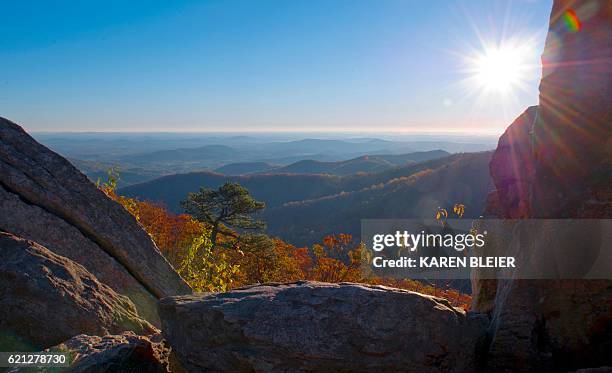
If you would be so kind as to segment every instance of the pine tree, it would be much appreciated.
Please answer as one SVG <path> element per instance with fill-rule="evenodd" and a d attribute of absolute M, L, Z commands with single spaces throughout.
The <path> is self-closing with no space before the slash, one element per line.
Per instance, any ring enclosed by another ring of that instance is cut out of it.
<path fill-rule="evenodd" d="M 255 200 L 250 194 L 248 190 L 237 183 L 227 182 L 217 190 L 202 187 L 198 193 L 189 193 L 187 199 L 181 203 L 185 211 L 190 214 L 197 220 L 210 225 L 211 229 L 211 242 L 214 248 L 218 245 L 218 234 L 231 234 L 223 230 L 224 227 L 230 227 L 239 230 L 256 230 L 265 228 L 265 222 L 255 219 L 252 215 L 265 208 L 265 203 Z"/>

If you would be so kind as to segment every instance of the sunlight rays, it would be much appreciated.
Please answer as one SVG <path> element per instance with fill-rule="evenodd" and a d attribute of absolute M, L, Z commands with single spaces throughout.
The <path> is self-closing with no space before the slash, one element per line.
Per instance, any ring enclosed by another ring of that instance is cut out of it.
<path fill-rule="evenodd" d="M 510 94 L 516 89 L 526 90 L 526 82 L 529 80 L 532 68 L 529 64 L 529 59 L 533 51 L 528 45 L 522 44 L 515 45 L 507 43 L 495 46 L 490 46 L 477 55 L 468 57 L 471 66 L 468 71 L 471 76 L 469 78 L 477 88 L 488 93 L 493 92 L 506 96 Z"/>
<path fill-rule="evenodd" d="M 480 48 L 473 48 L 466 54 L 462 56 L 464 67 L 461 71 L 465 76 L 461 83 L 465 92 L 471 97 L 476 97 L 475 104 L 478 106 L 488 104 L 494 99 L 502 104 L 502 109 L 517 102 L 520 94 L 529 92 L 529 83 L 534 80 L 534 76 L 538 76 L 541 68 L 534 38 L 522 39 L 515 39 L 506 39 L 496 43 L 488 42 L 483 42 Z"/>
<path fill-rule="evenodd" d="M 455 76 L 440 93 L 440 105 L 445 110 L 453 110 L 464 119 L 465 123 L 473 123 L 477 126 L 486 126 L 501 131 L 519 115 L 528 106 L 538 104 L 538 83 L 542 74 L 541 56 L 547 31 L 547 27 L 535 28 L 526 28 L 525 23 L 534 15 L 529 11 L 521 11 L 508 7 L 497 9 L 493 5 L 490 9 L 476 9 L 465 7 L 455 9 L 455 13 L 471 31 L 471 35 L 461 34 L 461 30 L 456 30 L 457 39 L 448 42 L 451 47 L 444 50 L 455 62 L 455 69 L 451 73 Z"/>

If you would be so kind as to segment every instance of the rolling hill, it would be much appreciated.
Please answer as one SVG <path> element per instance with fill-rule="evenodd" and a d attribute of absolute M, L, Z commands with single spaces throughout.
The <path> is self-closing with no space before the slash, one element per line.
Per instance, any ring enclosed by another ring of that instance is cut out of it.
<path fill-rule="evenodd" d="M 304 160 L 273 170 L 276 173 L 315 174 L 319 173 L 322 174 L 345 175 L 363 172 L 374 172 L 390 168 L 395 165 L 382 159 L 365 155 L 360 157 L 345 161 L 333 162 L 325 162 L 313 160 Z"/>
<path fill-rule="evenodd" d="M 313 160 L 305 160 L 272 170 L 275 173 L 299 173 L 303 174 L 318 173 L 322 173 L 336 175 L 347 175 L 359 173 L 371 173 L 378 172 L 406 164 L 424 161 L 442 157 L 450 155 L 449 153 L 442 150 L 434 150 L 433 151 L 406 153 L 408 154 L 398 154 L 366 155 L 344 161 L 330 162 L 325 162 Z"/>
<path fill-rule="evenodd" d="M 134 185 L 120 189 L 119 194 L 165 203 L 173 211 L 180 211 L 180 201 L 185 199 L 188 193 L 196 191 L 201 187 L 216 188 L 227 181 L 237 182 L 249 189 L 255 198 L 266 202 L 267 208 L 263 213 L 263 217 L 269 224 L 269 233 L 296 244 L 309 244 L 332 232 L 359 233 L 359 221 L 363 218 L 396 218 L 431 217 L 438 206 L 449 206 L 460 201 L 467 206 L 466 217 L 475 217 L 481 213 L 487 194 L 491 188 L 488 166 L 491 152 L 458 154 L 374 173 L 343 176 L 324 174 L 260 174 L 237 176 L 227 176 L 209 172 L 201 172 L 166 176 L 144 183 Z"/>
<path fill-rule="evenodd" d="M 269 208 L 289 202 L 307 200 L 334 194 L 344 191 L 352 191 L 357 190 L 403 176 L 407 176 L 425 169 L 436 168 L 447 163 L 454 158 L 464 156 L 458 154 L 427 161 L 403 166 L 376 173 L 341 176 L 325 174 L 258 174 L 234 176 L 228 176 L 208 171 L 169 175 L 146 182 L 125 187 L 119 190 L 120 194 L 147 200 L 163 202 L 169 208 L 174 211 L 180 211 L 180 201 L 184 200 L 189 192 L 198 191 L 201 187 L 212 188 L 217 188 L 227 181 L 237 182 L 246 187 L 254 197 L 265 202 Z"/>
<path fill-rule="evenodd" d="M 336 194 L 303 201 L 290 202 L 264 211 L 263 216 L 268 224 L 268 233 L 283 238 L 296 245 L 307 245 L 321 240 L 324 236 L 334 233 L 348 233 L 359 237 L 361 219 L 432 218 L 439 206 L 450 208 L 456 203 L 466 204 L 465 218 L 474 218 L 479 216 L 484 209 L 486 197 L 492 187 L 488 171 L 490 153 L 474 153 L 450 157 L 447 163 L 424 169 L 357 190 L 340 192 Z"/>
<path fill-rule="evenodd" d="M 431 150 L 433 151 L 416 152 L 404 154 L 391 154 L 365 155 L 347 160 L 337 161 L 322 161 L 314 159 L 300 160 L 285 166 L 276 166 L 267 162 L 247 162 L 231 163 L 215 169 L 215 172 L 230 176 L 243 175 L 257 173 L 272 173 L 279 174 L 283 173 L 347 175 L 365 172 L 366 173 L 378 172 L 399 166 L 403 166 L 409 163 L 421 162 L 450 155 L 448 152 L 441 150 Z"/>
<path fill-rule="evenodd" d="M 180 201 L 184 200 L 189 192 L 196 192 L 202 187 L 217 188 L 227 181 L 237 182 L 246 187 L 254 197 L 265 202 L 270 207 L 277 206 L 287 202 L 314 198 L 335 193 L 340 189 L 341 177 L 337 176 L 320 174 L 307 175 L 287 174 L 267 174 L 255 175 L 227 176 L 211 172 L 193 172 L 193 173 L 170 175 L 155 179 L 145 183 L 137 184 L 120 189 L 119 193 L 126 196 L 137 197 L 141 199 L 162 202 L 173 211 L 180 211 Z"/>

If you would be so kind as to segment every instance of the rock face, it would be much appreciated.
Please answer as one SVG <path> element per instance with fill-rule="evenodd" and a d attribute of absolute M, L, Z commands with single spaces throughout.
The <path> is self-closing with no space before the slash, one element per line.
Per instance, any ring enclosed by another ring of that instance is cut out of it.
<path fill-rule="evenodd" d="M 164 298 L 159 302 L 164 335 L 186 369 L 192 371 L 399 371 L 463 372 L 475 370 L 477 365 L 477 350 L 483 338 L 485 323 L 483 319 L 454 308 L 445 300 L 402 290 L 354 284 L 334 284 L 310 282 L 300 282 L 288 284 L 272 284 L 248 287 L 221 294 L 204 294 Z"/>
<path fill-rule="evenodd" d="M 157 332 L 153 326 L 139 317 L 133 304 L 128 297 L 119 295 L 109 287 L 101 283 L 82 266 L 35 243 L 0 231 L 0 336 L 0 350 L 5 351 L 35 350 L 52 346 L 81 333 L 96 334 L 119 333 L 126 330 L 131 330 L 139 334 L 151 334 Z"/>
<path fill-rule="evenodd" d="M 519 116 L 508 128 L 500 138 L 496 149 L 489 164 L 490 173 L 496 189 L 488 198 L 489 202 L 488 207 L 489 211 L 484 212 L 488 216 L 497 215 L 501 210 L 507 218 L 523 218 L 529 216 L 528 203 L 528 197 L 530 190 L 530 182 L 533 178 L 534 172 L 534 161 L 531 146 L 533 135 L 532 131 L 537 115 L 537 106 L 532 106 Z"/>
<path fill-rule="evenodd" d="M 107 335 L 103 337 L 95 336 L 79 335 L 48 350 L 55 351 L 68 352 L 73 360 L 70 367 L 69 372 L 73 373 L 120 372 L 170 372 L 170 358 L 171 350 L 157 334 L 149 337 L 139 336 L 131 332 L 125 332 L 119 335 Z"/>
<path fill-rule="evenodd" d="M 154 324 L 159 326 L 159 318 L 157 314 L 157 298 L 153 295 L 122 266 L 112 257 L 106 253 L 95 243 L 85 237 L 79 230 L 62 219 L 37 206 L 23 203 L 19 196 L 9 192 L 0 186 L 0 210 L 10 212 L 5 216 L 0 218 L 2 222 L 2 229 L 33 240 L 57 254 L 67 257 L 89 269 L 93 270 L 94 275 L 103 283 L 112 285 L 115 290 L 130 297 L 134 302 L 140 315 Z"/>
<path fill-rule="evenodd" d="M 131 298 L 142 315 L 153 322 L 157 322 L 155 298 L 190 293 L 190 289 L 161 254 L 151 239 L 130 214 L 121 206 L 108 198 L 100 191 L 81 173 L 65 159 L 38 143 L 28 135 L 17 125 L 0 117 L 0 221 L 0 230 L 7 231 L 39 243 L 54 251 L 79 263 L 116 291 Z"/>
<path fill-rule="evenodd" d="M 612 91 L 612 6 L 608 0 L 589 0 L 585 1 L 557 0 L 553 4 L 549 29 L 542 58 L 543 66 L 543 76 L 540 84 L 539 109 L 537 121 L 534 127 L 534 152 L 536 164 L 532 202 L 533 217 L 580 217 L 586 200 L 607 196 L 607 208 L 600 211 L 612 217 L 610 186 L 612 162 L 612 106 L 610 99 Z M 565 20 L 572 12 L 579 20 L 580 26 L 578 30 L 569 29 Z"/>
<path fill-rule="evenodd" d="M 612 107 L 612 5 L 606 0 L 573 1 L 569 0 L 554 0 L 543 59 L 543 74 L 538 107 L 531 107 L 512 124 L 500 140 L 489 168 L 497 190 L 489 196 L 485 216 L 501 218 L 587 218 L 608 219 L 612 217 L 611 161 Z M 554 371 L 612 364 L 612 283 L 609 279 L 595 280 L 527 280 L 501 281 L 481 279 L 476 272 L 473 284 L 473 310 L 491 314 L 492 320 L 487 369 L 515 371 L 545 370 Z M 534 249 L 533 260 L 552 261 L 563 249 L 550 243 L 554 237 L 546 237 L 547 232 L 532 232 L 523 236 L 515 230 L 513 240 L 528 243 L 540 242 L 540 250 Z M 571 240 L 572 251 L 584 257 L 593 254 L 588 240 Z M 502 237 L 499 233 L 496 240 L 485 245 L 485 254 L 500 253 Z M 569 29 L 564 19 L 573 13 L 580 19 L 580 28 Z M 591 242 L 599 237 L 590 237 Z M 509 222 L 501 224 L 522 224 Z"/>

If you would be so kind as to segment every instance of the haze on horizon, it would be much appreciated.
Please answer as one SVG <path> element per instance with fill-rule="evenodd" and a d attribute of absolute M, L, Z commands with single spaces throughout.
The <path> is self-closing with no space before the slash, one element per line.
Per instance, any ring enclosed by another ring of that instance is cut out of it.
<path fill-rule="evenodd" d="M 4 18 L 0 28 L 0 115 L 22 124 L 28 131 L 163 132 L 337 132 L 499 133 L 528 106 L 537 104 L 540 61 L 551 4 L 551 0 L 502 0 L 442 1 L 429 3 L 394 0 L 245 1 L 151 1 L 125 2 L 112 0 L 102 4 L 63 1 L 43 3 L 12 2 L 2 4 Z"/>

